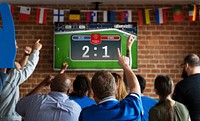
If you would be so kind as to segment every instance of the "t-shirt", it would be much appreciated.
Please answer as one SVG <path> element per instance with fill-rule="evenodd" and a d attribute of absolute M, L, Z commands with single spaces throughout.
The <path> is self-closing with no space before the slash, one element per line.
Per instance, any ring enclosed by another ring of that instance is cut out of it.
<path fill-rule="evenodd" d="M 22 99 L 17 103 L 16 108 L 17 113 L 18 113 L 22 116 L 23 116 L 25 121 L 78 121 L 79 113 L 80 115 L 81 108 L 75 101 L 71 100 L 70 101 L 68 97 L 66 94 L 59 92 L 50 92 L 50 93 L 42 95 L 40 94 L 36 94 L 28 96 Z"/>
<path fill-rule="evenodd" d="M 126 98 L 120 101 L 117 100 L 113 97 L 109 97 L 102 99 L 98 105 L 94 105 L 84 108 L 81 112 L 79 119 L 79 121 L 113 121 L 111 120 L 120 121 L 141 121 L 142 119 L 143 114 L 143 110 L 141 98 L 138 94 L 132 93 L 128 95 L 127 94 Z"/>
<path fill-rule="evenodd" d="M 179 102 L 184 104 L 188 109 L 190 114 L 191 120 L 192 121 L 200 121 L 200 95 L 199 97 L 200 91 L 200 73 L 191 75 L 187 78 L 183 80 L 178 83 L 177 84 L 174 91 L 173 98 L 175 100 Z"/>
<path fill-rule="evenodd" d="M 166 106 L 163 104 L 159 104 L 161 105 L 155 106 L 154 107 L 150 109 L 149 114 L 149 121 L 169 121 L 168 116 L 169 115 L 165 115 L 168 113 L 167 110 Z M 188 121 L 189 115 L 189 113 L 186 107 L 182 104 L 178 102 L 175 102 L 174 106 L 173 107 L 174 111 L 173 115 L 174 113 L 173 117 L 174 115 L 173 121 Z"/>
<path fill-rule="evenodd" d="M 147 114 L 149 114 L 149 110 L 154 106 L 156 105 L 158 101 L 155 99 L 151 98 L 147 96 L 141 96 L 143 108 L 144 110 L 144 120 L 146 121 L 150 120 L 148 119 L 149 115 Z"/>
<path fill-rule="evenodd" d="M 96 104 L 96 102 L 87 96 L 85 96 L 81 98 L 77 97 L 76 95 L 72 93 L 72 94 L 69 95 L 69 99 L 73 100 L 80 105 L 82 109 L 88 106 L 90 106 L 94 104 Z"/>

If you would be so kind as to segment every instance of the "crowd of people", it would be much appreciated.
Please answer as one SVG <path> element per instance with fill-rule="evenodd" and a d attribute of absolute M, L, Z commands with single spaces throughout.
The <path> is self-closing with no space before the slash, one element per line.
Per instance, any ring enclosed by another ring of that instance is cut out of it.
<path fill-rule="evenodd" d="M 36 86 L 31 92 L 21 99 L 19 99 L 19 85 L 26 81 L 34 71 L 39 60 L 39 53 L 42 47 L 42 45 L 39 40 L 34 44 L 33 49 L 27 46 L 24 50 L 25 54 L 20 62 L 15 62 L 15 68 L 0 68 L 0 121 L 22 121 L 20 120 L 29 121 L 200 121 L 200 98 L 198 94 L 200 91 L 200 62 L 199 58 L 196 54 L 192 54 L 185 56 L 183 64 L 180 65 L 183 69 L 183 80 L 176 84 L 175 89 L 174 87 L 173 80 L 167 75 L 159 75 L 155 78 L 154 85 L 155 92 L 158 96 L 157 100 L 143 94 L 146 86 L 146 80 L 140 75 L 136 75 L 131 68 L 131 47 L 134 41 L 131 35 L 127 40 L 127 52 L 126 56 L 121 55 L 119 48 L 118 51 L 118 63 L 122 68 L 124 73 L 123 76 L 115 72 L 103 71 L 97 71 L 93 76 L 91 80 L 85 74 L 77 75 L 73 82 L 65 71 L 69 65 L 65 62 L 63 64 L 60 73 L 54 77 L 51 75 L 46 76 L 43 81 Z M 42 94 L 41 91 L 45 86 L 50 86 L 50 92 L 46 94 Z M 74 88 L 72 92 L 70 91 L 71 87 Z"/>

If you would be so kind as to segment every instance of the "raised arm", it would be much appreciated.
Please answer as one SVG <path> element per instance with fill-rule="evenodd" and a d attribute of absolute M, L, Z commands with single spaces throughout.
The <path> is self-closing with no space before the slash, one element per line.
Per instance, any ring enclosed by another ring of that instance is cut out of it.
<path fill-rule="evenodd" d="M 131 51 L 132 45 L 134 41 L 133 37 L 134 36 L 130 35 L 127 40 L 126 45 L 126 56 L 129 57 L 129 66 L 132 67 L 132 55 Z"/>
<path fill-rule="evenodd" d="M 129 64 L 128 64 L 131 68 L 132 66 L 132 55 L 131 51 L 132 45 L 134 41 L 133 37 L 134 36 L 130 35 L 127 40 L 126 45 L 126 55 L 129 59 Z M 125 72 L 123 75 L 124 80 L 123 80 L 126 86 L 127 93 L 128 91 L 129 93 L 128 83 L 125 76 Z"/>
<path fill-rule="evenodd" d="M 24 66 L 25 66 L 32 51 L 32 48 L 28 46 L 27 45 L 24 49 L 24 55 L 20 61 L 19 62 L 19 63 L 22 69 Z"/>
<path fill-rule="evenodd" d="M 140 95 L 141 93 L 139 83 L 136 76 L 135 75 L 131 68 L 128 64 L 129 64 L 129 58 L 125 56 L 121 55 L 121 53 L 119 49 L 118 47 L 118 61 L 119 65 L 123 68 L 127 82 L 128 88 L 129 86 L 130 94 L 131 92 L 136 93 Z"/>
<path fill-rule="evenodd" d="M 66 62 L 65 61 L 62 65 L 60 72 L 60 74 L 63 74 L 67 68 L 68 67 L 68 63 Z"/>
<path fill-rule="evenodd" d="M 42 89 L 46 86 L 49 86 L 51 84 L 52 80 L 54 77 L 51 75 L 49 75 L 45 77 L 43 81 L 39 84 L 30 92 L 25 96 L 28 96 L 34 94 L 39 94 Z"/>

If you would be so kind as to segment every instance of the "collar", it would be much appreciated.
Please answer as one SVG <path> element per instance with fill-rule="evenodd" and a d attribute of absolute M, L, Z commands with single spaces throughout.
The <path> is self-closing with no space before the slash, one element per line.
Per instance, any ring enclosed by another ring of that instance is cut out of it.
<path fill-rule="evenodd" d="M 53 96 L 54 97 L 63 97 L 68 99 L 68 95 L 64 94 L 66 93 L 60 92 L 52 91 L 48 93 L 50 94 L 49 95 Z"/>
<path fill-rule="evenodd" d="M 107 97 L 103 99 L 99 102 L 99 104 L 109 101 L 116 101 L 118 100 L 114 97 L 116 96 L 111 96 Z"/>

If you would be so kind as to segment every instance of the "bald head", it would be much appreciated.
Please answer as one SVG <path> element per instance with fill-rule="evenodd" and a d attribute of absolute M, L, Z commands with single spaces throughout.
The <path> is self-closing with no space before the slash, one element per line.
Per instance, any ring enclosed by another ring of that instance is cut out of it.
<path fill-rule="evenodd" d="M 51 91 L 54 91 L 67 93 L 71 86 L 71 82 L 68 76 L 69 75 L 64 74 L 60 74 L 56 76 L 53 80 L 51 84 Z"/>

